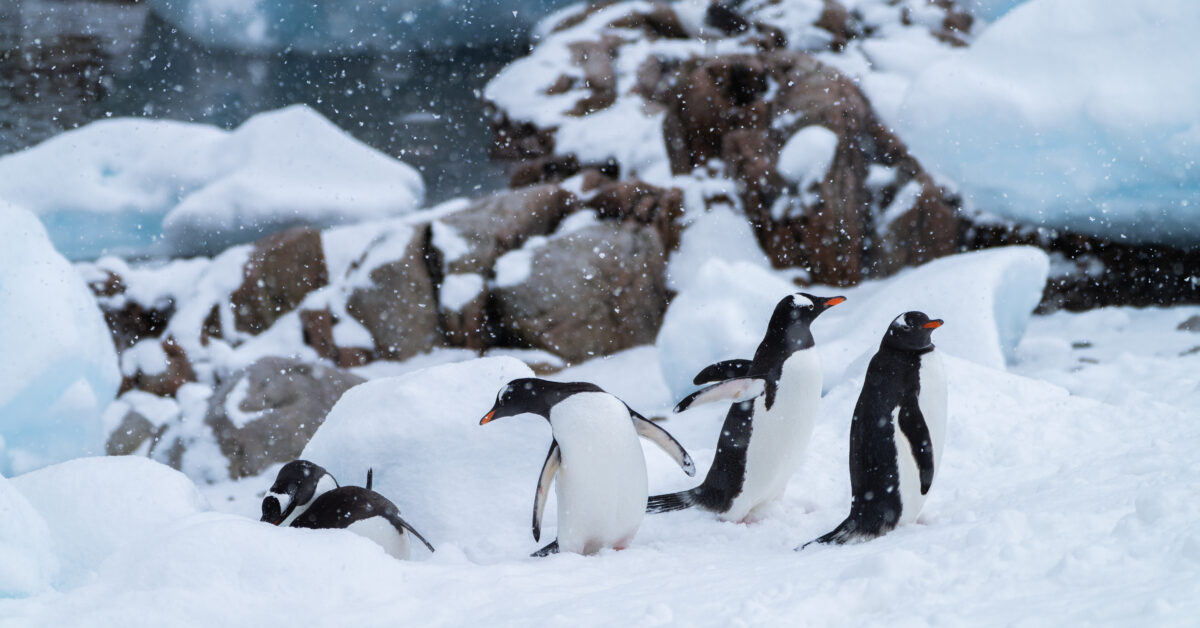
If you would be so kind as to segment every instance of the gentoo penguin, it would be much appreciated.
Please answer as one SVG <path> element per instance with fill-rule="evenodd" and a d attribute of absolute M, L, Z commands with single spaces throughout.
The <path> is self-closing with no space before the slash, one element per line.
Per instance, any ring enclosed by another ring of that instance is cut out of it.
<path fill-rule="evenodd" d="M 550 485 L 557 475 L 558 539 L 532 555 L 543 556 L 559 551 L 592 554 L 604 548 L 622 549 L 628 545 L 639 528 L 645 510 L 648 492 L 645 459 L 637 436 L 643 436 L 660 446 L 691 476 L 695 471 L 691 458 L 677 441 L 664 430 L 628 407 L 624 402 L 593 384 L 581 382 L 563 383 L 534 378 L 512 380 L 499 391 L 494 407 L 480 420 L 481 426 L 499 418 L 527 413 L 538 414 L 549 421 L 554 436 L 537 485 L 532 522 L 533 539 L 540 540 L 542 515 Z"/>
<path fill-rule="evenodd" d="M 401 518 L 398 508 L 388 499 L 371 489 L 372 473 L 368 471 L 367 488 L 352 486 L 338 486 L 332 475 L 319 466 L 306 460 L 298 460 L 287 464 L 281 469 L 274 484 L 262 504 L 262 521 L 297 528 L 324 529 L 347 529 L 376 542 L 395 558 L 406 559 L 410 557 L 410 533 L 418 539 L 432 552 L 434 548 L 426 539 Z"/>
<path fill-rule="evenodd" d="M 674 409 L 679 412 L 699 403 L 732 399 L 718 442 L 715 459 L 703 483 L 688 491 L 651 497 L 647 512 L 664 512 L 697 506 L 716 512 L 722 520 L 742 522 L 752 518 L 757 510 L 781 496 L 798 465 L 811 437 L 822 388 L 822 370 L 809 325 L 825 310 L 844 301 L 842 296 L 823 298 L 802 292 L 784 297 L 777 305 L 753 360 L 728 360 L 706 367 L 694 379 L 695 385 L 718 382 L 689 395 Z"/>
<path fill-rule="evenodd" d="M 849 460 L 852 494 L 851 513 L 837 528 L 812 542 L 841 544 L 866 540 L 883 535 L 898 525 L 913 522 L 921 511 L 941 459 L 947 420 L 947 387 L 941 359 L 931 341 L 931 333 L 943 324 L 943 320 L 931 319 L 923 312 L 911 311 L 897 317 L 889 326 L 878 351 L 870 361 L 864 384 L 856 405 L 851 426 Z"/>

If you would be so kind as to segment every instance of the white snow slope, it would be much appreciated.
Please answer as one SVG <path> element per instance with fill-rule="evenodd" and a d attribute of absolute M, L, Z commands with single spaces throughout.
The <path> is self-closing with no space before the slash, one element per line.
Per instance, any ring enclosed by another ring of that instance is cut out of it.
<path fill-rule="evenodd" d="M 863 377 L 850 368 L 826 393 L 809 453 L 780 502 L 752 525 L 723 523 L 701 510 L 648 516 L 629 550 L 585 556 L 526 557 L 539 546 L 528 533 L 534 488 L 550 434 L 544 420 L 527 414 L 478 427 L 501 381 L 529 372 L 510 358 L 472 360 L 369 382 L 348 393 L 305 452 L 347 483 L 362 483 L 365 466 L 374 466 L 380 487 L 439 551 L 396 562 L 370 542 L 346 532 L 279 529 L 257 522 L 258 502 L 270 475 L 204 489 L 220 513 L 208 512 L 168 473 L 138 482 L 119 469 L 82 465 L 77 472 L 107 478 L 73 490 L 66 465 L 11 481 L 16 488 L 65 486 L 60 494 L 29 498 L 57 540 L 58 560 L 66 569 L 46 591 L 44 573 L 0 594 L 0 626 L 495 625 L 862 625 L 1193 626 L 1200 610 L 1200 411 L 1200 334 L 1176 329 L 1200 307 L 1162 309 L 1117 308 L 1033 318 L 1005 364 L 981 364 L 948 354 L 950 421 L 945 458 L 920 521 L 876 540 L 854 546 L 792 548 L 833 528 L 848 511 L 847 443 L 850 417 Z M 662 374 L 658 348 L 646 346 L 567 369 L 557 379 L 595 381 L 649 416 L 666 415 L 675 400 Z M 838 330 L 907 277 L 850 288 L 842 320 L 818 321 L 818 342 L 848 342 L 861 352 L 872 352 L 883 329 L 872 319 L 854 334 Z M 693 454 L 701 476 L 711 461 L 724 409 L 713 403 L 663 423 Z M 681 489 L 696 483 L 650 444 L 645 445 L 653 492 Z M 138 515 L 124 537 L 100 498 L 108 492 Z M 955 266 L 981 283 L 1002 281 L 975 263 Z M 62 543 L 71 531 L 86 532 L 90 552 Z M 940 313 L 950 331 L 970 308 Z M 104 515 L 93 530 L 79 520 L 93 507 Z M 551 504 L 542 543 L 556 530 Z M 996 341 L 980 337 L 981 352 Z"/>

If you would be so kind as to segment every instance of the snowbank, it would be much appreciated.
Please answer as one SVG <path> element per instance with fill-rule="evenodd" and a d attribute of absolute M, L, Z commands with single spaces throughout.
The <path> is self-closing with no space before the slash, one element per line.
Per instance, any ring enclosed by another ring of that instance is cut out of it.
<path fill-rule="evenodd" d="M 265 234 L 295 225 L 329 226 L 408 213 L 420 205 L 424 192 L 420 175 L 410 167 L 351 138 L 312 109 L 299 105 L 254 116 L 232 132 L 198 124 L 137 119 L 102 120 L 57 136 L 33 148 L 0 158 L 0 197 L 31 210 L 42 219 L 59 250 L 72 259 L 94 258 L 106 253 L 133 254 L 210 255 L 238 243 L 251 241 Z"/>
<path fill-rule="evenodd" d="M 969 48 L 922 72 L 907 92 L 899 118 L 900 133 L 925 166 L 952 179 L 975 207 L 1030 224 L 1132 242 L 1156 242 L 1188 247 L 1200 241 L 1200 170 L 1193 166 L 1200 160 L 1200 73 L 1184 69 L 1185 60 L 1200 58 L 1200 43 L 1193 34 L 1200 21 L 1200 4 L 1190 0 L 1113 0 L 1098 12 L 1090 0 L 1030 0 L 988 27 Z"/>
<path fill-rule="evenodd" d="M 7 478 L 0 474 L 0 599 L 30 595 L 48 590 L 52 579 L 57 571 L 57 558 L 54 551 L 54 543 L 46 523 L 20 492 L 15 489 Z"/>
<path fill-rule="evenodd" d="M 1012 356 L 1042 293 L 1049 267 L 1047 254 L 1033 247 L 1010 247 L 942 258 L 888 280 L 869 282 L 857 288 L 797 287 L 782 274 L 747 263 L 713 259 L 703 264 L 696 277 L 671 302 L 656 341 L 665 380 L 676 400 L 695 389 L 690 381 L 700 369 L 718 360 L 752 357 L 775 305 L 785 295 L 799 291 L 828 296 L 844 293 L 849 300 L 817 318 L 812 330 L 824 366 L 826 391 L 844 378 L 848 370 L 865 371 L 866 361 L 875 351 L 886 328 L 897 315 L 916 308 L 947 322 L 934 336 L 937 346 L 945 352 L 1001 371 Z"/>
<path fill-rule="evenodd" d="M 828 334 L 816 338 L 821 353 L 827 389 L 846 375 L 865 373 L 867 360 L 878 348 L 884 332 L 895 317 L 908 310 L 919 310 L 946 323 L 933 334 L 935 345 L 944 353 L 1002 371 L 1012 358 L 1043 292 L 1049 268 L 1048 255 L 1033 247 L 1007 247 L 948 257 L 905 271 L 867 295 L 854 295 L 846 304 L 829 311 Z"/>
<path fill-rule="evenodd" d="M 511 357 L 495 357 L 433 367 L 399 377 L 375 380 L 348 390 L 330 412 L 301 456 L 327 468 L 341 484 L 363 484 L 368 468 L 374 468 L 375 488 L 398 505 L 404 517 L 438 549 L 450 543 L 487 557 L 493 555 L 521 555 L 537 549 L 530 534 L 529 519 L 537 478 L 551 440 L 550 427 L 539 417 L 524 416 L 482 427 L 477 423 L 491 407 L 500 388 L 512 379 L 533 376 L 528 366 Z"/>
<path fill-rule="evenodd" d="M 0 202 L 0 331 L 0 456 L 0 474 L 19 472 L 78 456 L 98 453 L 103 450 L 102 411 L 115 396 L 120 379 L 115 351 L 108 328 L 89 289 L 68 262 L 54 250 L 41 223 L 29 212 Z"/>
<path fill-rule="evenodd" d="M 128 456 L 77 459 L 12 478 L 11 483 L 43 517 L 53 538 L 61 570 L 55 586 L 68 587 L 87 581 L 109 555 L 119 551 L 135 553 L 148 536 L 171 522 L 208 509 L 207 501 L 200 495 L 190 479 L 169 467 L 142 457 Z"/>
<path fill-rule="evenodd" d="M 359 5 L 348 5 L 338 0 L 329 0 L 300 4 L 288 2 L 230 2 L 226 0 L 150 0 L 151 9 L 203 44 L 252 52 L 291 50 L 322 54 L 368 50 L 389 51 L 429 48 L 441 49 L 462 46 L 517 42 L 533 23 L 554 8 L 568 4 L 574 0 L 506 0 L 502 3 L 471 0 L 460 2 L 429 2 L 425 0 L 390 0 Z"/>

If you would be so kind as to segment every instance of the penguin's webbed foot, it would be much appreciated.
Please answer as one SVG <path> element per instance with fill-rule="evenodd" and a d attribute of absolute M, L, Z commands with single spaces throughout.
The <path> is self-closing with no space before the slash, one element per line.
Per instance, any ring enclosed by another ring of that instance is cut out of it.
<path fill-rule="evenodd" d="M 559 552 L 557 539 L 549 544 L 530 555 L 532 557 L 545 557 Z"/>

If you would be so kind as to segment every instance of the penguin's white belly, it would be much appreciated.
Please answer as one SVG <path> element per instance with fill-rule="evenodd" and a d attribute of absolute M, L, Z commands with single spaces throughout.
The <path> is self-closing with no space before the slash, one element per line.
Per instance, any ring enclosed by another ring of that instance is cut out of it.
<path fill-rule="evenodd" d="M 398 559 L 407 560 L 410 556 L 410 544 L 407 532 L 402 532 L 396 529 L 385 517 L 376 516 L 357 521 L 349 525 L 346 529 L 369 539 L 380 545 L 390 555 Z"/>
<path fill-rule="evenodd" d="M 561 453 L 561 464 L 556 480 L 559 550 L 590 554 L 609 547 L 623 548 L 635 535 L 643 518 L 648 496 L 646 468 L 642 449 L 628 410 L 621 401 L 605 393 L 580 393 L 555 405 L 550 416 L 552 428 Z"/>
<path fill-rule="evenodd" d="M 819 357 L 815 349 L 798 350 L 784 363 L 772 408 L 768 411 L 765 405 L 765 394 L 755 400 L 750 442 L 746 452 L 746 468 L 741 492 L 733 501 L 729 510 L 717 516 L 726 521 L 743 521 L 756 509 L 780 497 L 801 461 L 812 434 L 821 394 L 822 374 Z"/>
<path fill-rule="evenodd" d="M 947 387 L 941 359 L 935 350 L 922 356 L 919 375 L 920 389 L 918 396 L 918 404 L 930 435 L 935 474 L 941 463 L 947 424 Z M 902 508 L 899 524 L 915 522 L 929 494 L 921 494 L 920 472 L 911 448 L 911 444 L 900 429 L 894 415 L 893 420 L 899 477 L 899 486 Z"/>

